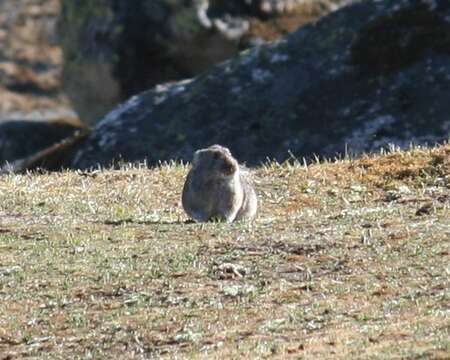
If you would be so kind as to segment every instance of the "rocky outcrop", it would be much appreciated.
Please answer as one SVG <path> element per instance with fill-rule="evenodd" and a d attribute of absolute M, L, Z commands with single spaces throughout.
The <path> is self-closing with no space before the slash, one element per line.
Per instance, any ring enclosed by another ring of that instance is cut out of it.
<path fill-rule="evenodd" d="M 60 82 L 60 77 L 62 66 L 62 53 L 57 43 L 55 33 L 55 27 L 60 9 L 60 0 L 55 0 L 9 0 L 0 2 L 0 117 L 18 111 L 29 112 L 35 110 L 46 110 L 50 109 L 65 110 L 71 109 L 68 100 L 61 91 Z"/>
<path fill-rule="evenodd" d="M 64 53 L 65 65 L 63 73 L 63 85 L 81 119 L 88 124 L 93 124 L 120 102 L 137 93 L 160 83 L 193 77 L 209 69 L 214 65 L 237 54 L 242 50 L 268 40 L 277 39 L 349 1 L 345 0 L 154 0 L 135 0 L 131 1 L 113 0 L 63 0 L 63 8 L 59 26 L 60 40 Z"/>
<path fill-rule="evenodd" d="M 39 151 L 34 151 L 25 157 L 20 158 L 10 162 L 9 161 L 0 166 L 0 175 L 11 173 L 22 173 L 28 171 L 56 171 L 69 168 L 70 160 L 73 156 L 79 145 L 83 143 L 90 132 L 88 128 L 78 130 L 69 136 Z"/>
<path fill-rule="evenodd" d="M 61 92 L 60 77 L 62 66 L 62 53 L 56 41 L 55 29 L 60 9 L 60 0 L 9 0 L 0 2 L 0 173 L 5 169 L 5 163 L 9 162 L 8 170 L 18 171 L 40 167 L 51 169 L 59 169 L 70 161 L 72 153 L 67 151 L 68 142 L 64 142 L 64 149 L 56 156 L 55 145 L 83 128 L 76 115 L 71 109 L 68 98 Z M 51 156 L 46 150 L 53 148 Z"/>
<path fill-rule="evenodd" d="M 38 153 L 64 140 L 73 136 L 79 131 L 85 133 L 83 128 L 78 124 L 63 120 L 57 121 L 37 121 L 18 119 L 0 122 L 0 168 L 8 163 L 13 164 L 19 160 L 26 159 L 33 157 Z M 34 161 L 33 164 L 38 163 L 43 167 L 49 169 L 58 169 L 64 166 L 69 166 L 70 157 L 67 151 L 59 154 L 57 160 L 44 159 L 44 153 L 40 153 L 40 162 Z M 38 167 L 33 165 L 32 167 L 20 167 L 25 169 Z"/>
<path fill-rule="evenodd" d="M 101 121 L 75 158 L 73 166 L 81 168 L 110 164 L 118 160 L 139 161 L 146 159 L 151 164 L 170 159 L 190 159 L 193 150 L 216 142 L 229 147 L 238 159 L 253 165 L 270 158 L 284 160 L 290 150 L 297 157 L 308 157 L 314 154 L 331 157 L 346 150 L 356 153 L 376 151 L 390 142 L 405 147 L 411 143 L 428 144 L 447 139 L 450 131 L 450 103 L 447 98 L 450 90 L 450 4 L 446 1 L 391 0 L 387 1 L 365 1 L 340 10 L 324 18 L 315 24 L 306 26 L 279 42 L 254 48 L 191 80 L 159 86 L 134 97 L 111 112 Z"/>

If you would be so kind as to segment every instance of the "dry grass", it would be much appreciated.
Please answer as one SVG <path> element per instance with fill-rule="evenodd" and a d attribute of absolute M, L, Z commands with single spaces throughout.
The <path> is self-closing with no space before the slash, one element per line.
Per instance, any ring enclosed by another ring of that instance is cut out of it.
<path fill-rule="evenodd" d="M 187 168 L 179 165 L 170 165 L 151 170 L 135 168 L 90 173 L 70 172 L 47 174 L 7 175 L 0 178 L 0 359 L 33 358 L 68 359 L 153 358 L 330 358 L 450 358 L 450 149 L 448 145 L 433 149 L 415 149 L 409 152 L 394 152 L 383 156 L 304 166 L 296 163 L 270 164 L 255 170 L 261 207 L 257 220 L 252 224 L 189 223 L 179 204 L 180 191 Z"/>

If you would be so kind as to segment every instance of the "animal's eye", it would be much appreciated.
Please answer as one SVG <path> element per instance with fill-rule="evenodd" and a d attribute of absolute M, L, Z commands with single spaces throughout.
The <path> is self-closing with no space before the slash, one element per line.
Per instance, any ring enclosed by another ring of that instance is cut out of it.
<path fill-rule="evenodd" d="M 232 164 L 228 162 L 224 162 L 221 164 L 221 168 L 222 172 L 228 175 L 230 175 L 234 172 L 234 168 Z"/>
<path fill-rule="evenodd" d="M 214 152 L 213 154 L 213 158 L 214 160 L 218 160 L 220 157 L 220 153 L 218 152 Z"/>

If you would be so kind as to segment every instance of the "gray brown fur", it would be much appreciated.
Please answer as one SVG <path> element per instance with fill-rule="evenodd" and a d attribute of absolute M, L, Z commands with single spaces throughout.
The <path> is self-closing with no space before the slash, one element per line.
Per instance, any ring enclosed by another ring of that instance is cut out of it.
<path fill-rule="evenodd" d="M 213 220 L 219 220 L 229 222 L 241 220 L 250 220 L 256 215 L 257 207 L 257 197 L 247 172 L 237 161 L 232 155 L 228 148 L 218 145 L 213 145 L 207 148 L 196 151 L 193 158 L 192 167 L 188 174 L 183 188 L 182 201 L 183 207 L 187 214 L 195 220 L 202 222 Z"/>

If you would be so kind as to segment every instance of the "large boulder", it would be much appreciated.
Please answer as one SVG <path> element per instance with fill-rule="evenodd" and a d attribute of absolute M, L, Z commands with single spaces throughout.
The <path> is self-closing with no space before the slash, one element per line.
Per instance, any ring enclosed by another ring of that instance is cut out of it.
<path fill-rule="evenodd" d="M 331 157 L 346 150 L 356 153 L 376 151 L 390 142 L 403 147 L 411 143 L 428 144 L 448 139 L 450 126 L 450 3 L 445 0 L 426 1 L 412 0 L 372 0 L 352 5 L 337 11 L 315 23 L 304 27 L 281 41 L 253 48 L 193 79 L 159 86 L 133 97 L 108 114 L 98 125 L 74 158 L 73 167 L 87 168 L 99 165 L 107 166 L 119 160 L 138 161 L 146 159 L 151 166 L 161 160 L 178 159 L 190 159 L 193 150 L 214 143 L 228 146 L 239 159 L 253 165 L 270 158 L 284 160 L 290 151 L 297 157 L 308 157 L 316 154 Z"/>
<path fill-rule="evenodd" d="M 93 124 L 120 102 L 137 93 L 160 83 L 192 77 L 211 68 L 215 64 L 236 55 L 241 50 L 254 44 L 278 38 L 297 29 L 300 25 L 309 22 L 350 0 L 150 0 L 123 1 L 119 0 L 63 0 L 62 14 L 59 23 L 59 36 L 64 55 L 63 85 L 81 119 L 88 124 Z"/>

